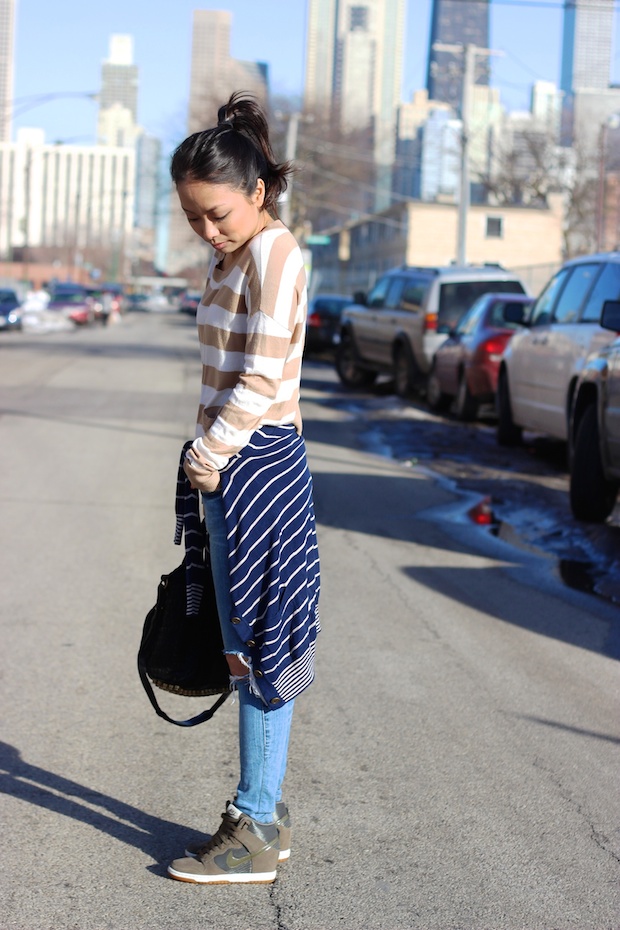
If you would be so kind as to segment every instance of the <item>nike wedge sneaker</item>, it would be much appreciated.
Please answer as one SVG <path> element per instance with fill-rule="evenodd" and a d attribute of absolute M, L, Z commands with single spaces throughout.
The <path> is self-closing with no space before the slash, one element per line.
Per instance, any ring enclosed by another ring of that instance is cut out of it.
<path fill-rule="evenodd" d="M 290 856 L 291 846 L 291 818 L 286 804 L 282 801 L 276 803 L 275 822 L 278 830 L 279 842 L 279 852 L 278 861 L 281 862 L 288 860 Z M 208 833 L 198 841 L 188 844 L 185 850 L 185 856 L 195 858 L 199 858 L 207 848 L 212 838 Z"/>
<path fill-rule="evenodd" d="M 191 883 L 208 884 L 255 883 L 269 883 L 275 880 L 279 853 L 278 830 L 275 823 L 261 824 L 239 811 L 232 803 L 228 802 L 220 827 L 203 849 L 199 858 L 188 857 L 175 860 L 168 866 L 168 875 L 177 880 Z"/>

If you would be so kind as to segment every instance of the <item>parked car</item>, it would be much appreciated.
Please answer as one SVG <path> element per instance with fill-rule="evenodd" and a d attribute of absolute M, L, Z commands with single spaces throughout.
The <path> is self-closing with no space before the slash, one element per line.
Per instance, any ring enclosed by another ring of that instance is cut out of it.
<path fill-rule="evenodd" d="M 180 312 L 195 316 L 197 314 L 197 310 L 202 298 L 202 292 L 197 291 L 193 292 L 186 292 L 180 297 L 178 309 Z"/>
<path fill-rule="evenodd" d="M 126 304 L 126 299 L 121 288 L 117 285 L 102 285 L 101 287 L 88 289 L 88 295 L 91 299 L 95 322 L 106 324 L 113 313 L 121 314 Z"/>
<path fill-rule="evenodd" d="M 606 253 L 570 260 L 553 276 L 526 316 L 519 308 L 507 315 L 510 320 L 522 325 L 507 346 L 500 364 L 497 393 L 498 426 L 497 437 L 501 445 L 512 445 L 519 442 L 524 429 L 564 441 L 568 440 L 570 415 L 578 379 L 588 356 L 611 341 L 612 334 L 601 327 L 599 322 L 604 301 L 620 299 L 620 253 Z"/>
<path fill-rule="evenodd" d="M 127 311 L 133 311 L 148 310 L 148 295 L 141 293 L 126 294 Z"/>
<path fill-rule="evenodd" d="M 18 330 L 22 328 L 22 321 L 21 302 L 14 290 L 6 288 L 0 288 L 0 330 Z"/>
<path fill-rule="evenodd" d="M 340 334 L 341 316 L 344 308 L 352 304 L 352 298 L 338 294 L 320 294 L 310 300 L 308 308 L 306 331 L 306 350 L 315 351 L 333 350 L 340 340 Z"/>
<path fill-rule="evenodd" d="M 506 313 L 509 308 L 525 309 L 533 303 L 533 298 L 526 295 L 516 294 L 509 295 L 491 292 L 480 297 L 451 332 L 435 354 L 427 382 L 427 402 L 432 409 L 438 410 L 449 406 L 453 400 L 455 412 L 459 419 L 467 420 L 474 419 L 478 411 L 479 405 L 494 402 L 501 356 L 518 326 L 506 320 Z"/>
<path fill-rule="evenodd" d="M 580 376 L 575 394 L 570 427 L 570 503 L 574 516 L 581 520 L 599 522 L 605 520 L 614 508 L 620 484 L 620 300 L 604 302 L 600 323 L 603 328 L 615 333 L 615 340 L 589 358 Z"/>
<path fill-rule="evenodd" d="M 52 288 L 50 294 L 50 300 L 47 306 L 48 311 L 57 312 L 78 325 L 83 325 L 94 322 L 95 318 L 94 302 L 89 293 L 89 289 L 84 286 L 72 283 L 60 283 Z"/>
<path fill-rule="evenodd" d="M 371 384 L 381 371 L 394 376 L 396 392 L 401 396 L 406 397 L 417 387 L 424 385 L 435 353 L 450 331 L 481 295 L 488 291 L 525 294 L 525 289 L 519 278 L 497 265 L 480 266 L 416 267 L 405 266 L 391 271 L 382 276 L 369 294 L 343 312 L 339 346 L 336 353 L 336 368 L 342 383 L 353 387 Z"/>

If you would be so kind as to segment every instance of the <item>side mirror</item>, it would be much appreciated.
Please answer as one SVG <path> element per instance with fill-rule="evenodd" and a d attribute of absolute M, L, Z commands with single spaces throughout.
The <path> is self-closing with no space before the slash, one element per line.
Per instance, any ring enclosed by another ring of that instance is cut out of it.
<path fill-rule="evenodd" d="M 368 305 L 367 304 L 367 297 L 366 292 L 358 291 L 353 293 L 353 299 L 354 303 L 364 306 Z"/>
<path fill-rule="evenodd" d="M 609 300 L 604 302 L 600 320 L 600 324 L 603 328 L 620 333 L 620 301 Z"/>

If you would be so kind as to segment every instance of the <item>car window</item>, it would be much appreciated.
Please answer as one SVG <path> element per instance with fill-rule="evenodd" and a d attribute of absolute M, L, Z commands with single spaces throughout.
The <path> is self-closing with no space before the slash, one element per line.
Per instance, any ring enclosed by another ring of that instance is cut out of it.
<path fill-rule="evenodd" d="M 314 300 L 313 309 L 315 311 L 330 316 L 337 317 L 341 314 L 343 307 L 347 305 L 348 301 L 336 299 L 322 298 L 318 298 Z M 200 301 L 203 294 L 198 295 L 193 295 L 192 299 Z"/>
<path fill-rule="evenodd" d="M 486 309 L 488 301 L 484 296 L 476 301 L 470 310 L 466 313 L 457 326 L 455 331 L 461 335 L 465 335 L 471 333 L 475 328 Z"/>
<path fill-rule="evenodd" d="M 506 321 L 506 309 L 515 307 L 522 308 L 525 314 L 528 304 L 521 301 L 520 302 L 508 300 L 498 300 L 494 301 L 489 318 L 489 324 L 496 327 L 502 328 L 515 329 L 519 328 L 519 324 Z"/>
<path fill-rule="evenodd" d="M 581 318 L 581 322 L 599 322 L 602 311 L 603 303 L 607 300 L 620 300 L 620 263 L 609 262 L 604 265 L 601 273 L 597 280 L 584 308 Z"/>
<path fill-rule="evenodd" d="M 578 321 L 581 308 L 585 298 L 590 291 L 595 280 L 601 269 L 601 263 L 588 263 L 575 266 L 555 305 L 552 318 L 552 323 L 565 324 L 570 324 Z"/>
<path fill-rule="evenodd" d="M 428 277 L 421 276 L 417 277 L 408 276 L 405 282 L 401 300 L 401 305 L 404 310 L 415 311 L 421 310 L 424 304 L 430 285 L 430 281 Z"/>
<path fill-rule="evenodd" d="M 472 306 L 477 299 L 485 293 L 494 292 L 500 292 L 525 293 L 519 281 L 473 280 L 465 282 L 447 282 L 441 285 L 440 289 L 438 319 L 438 332 L 446 332 L 455 327 L 462 317 Z"/>
<path fill-rule="evenodd" d="M 395 309 L 400 307 L 401 303 L 401 297 L 403 292 L 405 280 L 400 277 L 393 277 L 390 282 L 390 285 L 385 299 L 384 306 L 387 309 Z"/>
<path fill-rule="evenodd" d="M 392 278 L 390 277 L 384 277 L 379 280 L 368 296 L 367 305 L 370 308 L 380 308 L 384 306 L 386 297 Z"/>
<path fill-rule="evenodd" d="M 534 326 L 545 325 L 549 323 L 553 306 L 570 273 L 571 268 L 566 268 L 559 271 L 548 283 L 533 306 L 530 316 L 530 325 Z"/>

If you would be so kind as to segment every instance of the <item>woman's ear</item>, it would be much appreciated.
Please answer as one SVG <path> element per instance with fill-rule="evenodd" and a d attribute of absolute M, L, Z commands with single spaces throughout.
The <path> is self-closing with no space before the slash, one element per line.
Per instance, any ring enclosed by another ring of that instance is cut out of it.
<path fill-rule="evenodd" d="M 253 202 L 258 208 L 262 208 L 264 204 L 266 190 L 264 180 L 260 177 L 257 182 L 257 185 L 253 195 Z"/>

